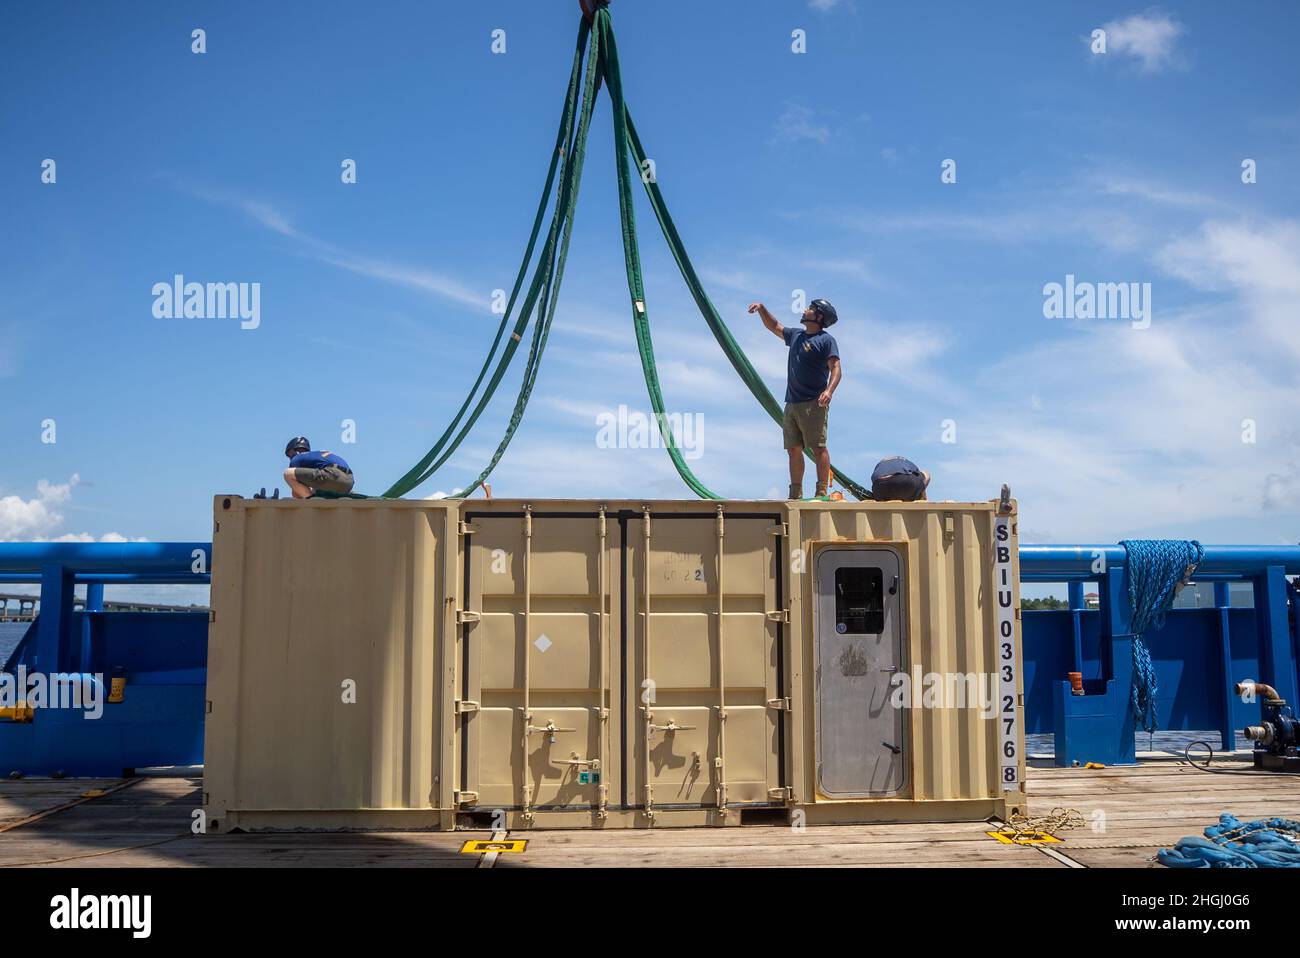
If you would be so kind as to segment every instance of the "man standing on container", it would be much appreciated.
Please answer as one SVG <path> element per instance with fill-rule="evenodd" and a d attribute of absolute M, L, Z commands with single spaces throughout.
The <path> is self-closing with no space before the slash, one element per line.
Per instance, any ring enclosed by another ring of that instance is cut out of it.
<path fill-rule="evenodd" d="M 836 340 L 825 330 L 839 320 L 836 311 L 826 299 L 814 299 L 800 317 L 803 330 L 783 327 L 761 302 L 751 303 L 747 312 L 759 314 L 765 326 L 789 346 L 788 373 L 783 425 L 784 445 L 788 453 L 790 478 L 789 499 L 803 499 L 804 448 L 811 449 L 816 466 L 817 478 L 815 497 L 825 497 L 828 492 L 830 473 L 830 456 L 827 445 L 829 407 L 834 392 L 841 380 L 841 366 Z"/>
<path fill-rule="evenodd" d="M 284 451 L 290 462 L 283 475 L 295 499 L 311 498 L 317 490 L 343 495 L 351 492 L 355 481 L 348 463 L 339 456 L 329 451 L 312 451 L 308 439 L 300 436 L 289 441 Z"/>

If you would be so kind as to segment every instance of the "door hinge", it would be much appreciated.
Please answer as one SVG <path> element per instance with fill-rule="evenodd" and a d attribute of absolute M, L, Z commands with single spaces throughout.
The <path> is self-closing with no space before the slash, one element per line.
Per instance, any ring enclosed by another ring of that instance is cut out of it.
<path fill-rule="evenodd" d="M 481 621 L 481 615 L 479 611 L 465 610 L 457 610 L 456 619 L 457 624 L 475 623 Z"/>
<path fill-rule="evenodd" d="M 770 801 L 786 803 L 791 799 L 791 790 L 789 786 L 783 787 L 770 788 L 767 793 L 768 798 Z"/>
<path fill-rule="evenodd" d="M 456 700 L 455 706 L 457 714 L 462 714 L 475 712 L 480 709 L 480 702 L 473 700 Z"/>
<path fill-rule="evenodd" d="M 789 531 L 788 522 L 783 521 L 767 527 L 765 531 L 769 534 L 782 537 L 788 537 Z"/>
<path fill-rule="evenodd" d="M 453 793 L 453 803 L 459 805 L 468 805 L 477 804 L 480 795 L 475 791 L 465 791 L 455 790 Z"/>
<path fill-rule="evenodd" d="M 216 619 L 216 614 L 215 610 L 209 609 L 209 623 L 215 623 Z"/>
<path fill-rule="evenodd" d="M 768 620 L 788 624 L 790 621 L 790 612 L 788 608 L 783 609 L 773 610 L 766 611 L 765 615 Z"/>
<path fill-rule="evenodd" d="M 463 520 L 460 520 L 457 527 L 458 535 L 464 536 L 474 534 L 479 530 L 471 524 Z"/>
<path fill-rule="evenodd" d="M 785 711 L 790 711 L 792 706 L 790 697 L 783 697 L 781 698 L 775 698 L 767 700 L 765 704 L 767 708 Z"/>

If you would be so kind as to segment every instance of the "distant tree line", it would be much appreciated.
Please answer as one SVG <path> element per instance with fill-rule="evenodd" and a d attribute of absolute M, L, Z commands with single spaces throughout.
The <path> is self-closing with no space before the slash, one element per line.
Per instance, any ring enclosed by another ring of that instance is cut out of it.
<path fill-rule="evenodd" d="M 1068 609 L 1068 603 L 1064 600 L 1054 597 L 1047 597 L 1043 598 L 1038 598 L 1024 599 L 1021 604 L 1022 610 L 1061 610 Z"/>

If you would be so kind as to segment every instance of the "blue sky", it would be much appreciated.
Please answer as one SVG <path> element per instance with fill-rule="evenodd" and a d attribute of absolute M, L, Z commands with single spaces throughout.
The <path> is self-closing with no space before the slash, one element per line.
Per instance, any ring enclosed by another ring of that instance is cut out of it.
<path fill-rule="evenodd" d="M 1300 134 L 1300 9 L 1293 4 L 944 3 L 918 10 L 862 0 L 617 3 L 612 7 L 629 103 L 684 241 L 725 319 L 779 397 L 785 351 L 744 308 L 754 299 L 789 317 L 793 289 L 834 302 L 845 378 L 832 406 L 830 449 L 838 466 L 863 479 L 881 456 L 903 452 L 934 472 L 933 498 L 986 500 L 1006 481 L 1021 500 L 1025 541 L 1113 541 L 1130 536 L 1198 537 L 1208 542 L 1295 542 L 1300 511 L 1300 198 L 1295 173 Z M 500 0 L 471 4 L 52 3 L 9 8 L 0 35 L 0 410 L 0 538 L 207 538 L 212 495 L 278 484 L 284 441 L 301 432 L 352 461 L 361 491 L 381 492 L 426 451 L 466 393 L 496 327 L 490 295 L 514 279 L 554 139 L 579 13 L 572 1 Z M 551 343 L 523 426 L 492 480 L 496 497 L 676 497 L 688 495 L 662 449 L 600 448 L 596 417 L 619 408 L 648 412 L 624 281 L 607 98 L 602 95 L 592 132 L 568 270 Z M 786 478 L 780 436 L 729 369 L 683 287 L 642 196 L 637 199 L 649 306 L 668 410 L 703 417 L 697 475 L 719 493 L 739 498 L 783 495 Z M 261 283 L 260 326 L 219 319 L 155 319 L 151 288 L 181 272 L 189 281 Z M 1151 284 L 1151 324 L 1045 318 L 1043 287 L 1069 275 L 1081 281 Z M 414 496 L 449 491 L 471 481 L 496 447 L 518 385 L 520 362 L 462 450 Z M 207 53 L 191 53 L 192 29 L 206 30 Z M 340 182 L 342 160 L 356 160 L 357 183 Z M 340 444 L 342 421 L 356 421 L 356 443 Z M 1257 183 L 1242 184 L 1242 160 L 1256 161 Z M 1095 28 L 1106 29 L 1107 52 L 1090 51 Z M 791 52 L 793 30 L 806 31 L 807 53 Z M 940 182 L 944 160 L 956 160 L 957 182 Z M 56 160 L 56 183 L 40 181 L 45 158 Z M 506 53 L 490 50 L 496 28 L 506 30 Z M 42 442 L 44 420 L 55 420 L 57 442 Z"/>

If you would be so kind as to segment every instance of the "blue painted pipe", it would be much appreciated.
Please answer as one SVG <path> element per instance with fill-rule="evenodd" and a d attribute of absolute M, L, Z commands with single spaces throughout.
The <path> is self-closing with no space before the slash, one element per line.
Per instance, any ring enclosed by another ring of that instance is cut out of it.
<path fill-rule="evenodd" d="M 192 573 L 195 550 L 202 550 L 206 563 L 210 562 L 211 544 L 204 542 L 98 543 L 50 543 L 12 542 L 0 544 L 0 574 L 40 574 L 45 566 L 56 565 L 98 581 L 146 582 L 145 574 L 175 576 L 177 582 L 205 582 L 208 576 Z M 1106 567 L 1122 567 L 1127 557 L 1120 544 L 1074 545 L 1048 545 L 1022 544 L 1019 551 L 1021 574 L 1028 581 L 1048 576 L 1094 578 L 1093 565 L 1099 555 L 1104 558 Z M 1198 573 L 1206 577 L 1228 575 L 1259 575 L 1272 566 L 1281 566 L 1287 575 L 1300 575 L 1300 546 L 1208 545 Z M 107 578 L 107 574 L 127 574 L 141 577 L 117 580 Z"/>
<path fill-rule="evenodd" d="M 139 542 L 117 543 L 10 542 L 0 544 L 0 573 L 40 573 L 44 566 L 57 565 L 75 573 L 163 573 L 193 577 L 194 550 L 202 550 L 205 570 L 210 571 L 211 542 Z"/>
<path fill-rule="evenodd" d="M 147 585 L 170 584 L 207 584 L 211 578 L 211 574 L 175 573 L 77 573 L 74 578 L 75 584 L 134 584 Z M 38 584 L 41 580 L 41 573 L 2 572 L 0 576 L 0 584 Z"/>
<path fill-rule="evenodd" d="M 1021 575 L 1043 576 L 1050 575 L 1066 576 L 1079 575 L 1094 576 L 1093 565 L 1099 553 L 1104 558 L 1106 567 L 1122 567 L 1126 560 L 1125 549 L 1119 545 L 1044 545 L 1022 544 L 1019 550 Z M 1288 575 L 1300 574 L 1300 546 L 1222 545 L 1207 545 L 1198 573 L 1206 575 L 1247 575 L 1262 574 L 1269 566 L 1282 566 Z"/>

